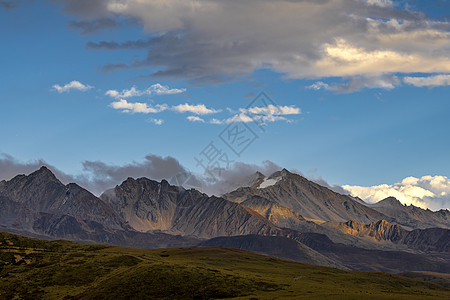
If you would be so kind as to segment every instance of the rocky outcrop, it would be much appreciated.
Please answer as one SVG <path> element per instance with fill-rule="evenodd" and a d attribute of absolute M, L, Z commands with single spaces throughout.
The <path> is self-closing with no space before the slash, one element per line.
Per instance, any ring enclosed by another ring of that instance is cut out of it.
<path fill-rule="evenodd" d="M 282 206 L 274 202 L 259 196 L 253 196 L 240 204 L 255 211 L 274 224 L 279 227 L 292 229 L 297 230 L 301 232 L 318 232 L 323 233 L 324 231 L 320 226 L 313 222 L 307 220 L 301 215 L 297 212 L 291 209 Z"/>
<path fill-rule="evenodd" d="M 446 209 L 442 209 L 438 211 L 425 210 L 419 207 L 412 205 L 407 206 L 400 203 L 400 201 L 393 197 L 389 197 L 374 204 L 370 204 L 370 207 L 378 211 L 391 218 L 391 221 L 410 229 L 420 229 L 437 227 L 450 229 L 450 211 Z"/>
<path fill-rule="evenodd" d="M 330 222 L 323 225 L 330 229 L 339 231 L 345 234 L 357 237 L 361 239 L 369 239 L 380 242 L 384 241 L 391 242 L 397 245 L 402 245 L 410 249 L 432 252 L 449 252 L 450 248 L 450 230 L 442 228 L 416 229 L 416 230 L 409 231 L 396 224 L 391 224 L 384 220 L 382 220 L 369 224 L 361 224 L 354 221 L 350 221 L 343 223 L 336 223 Z"/>
<path fill-rule="evenodd" d="M 349 221 L 342 223 L 336 223 L 330 222 L 323 225 L 327 227 L 340 231 L 346 234 L 361 237 L 366 237 L 371 238 L 377 241 L 387 241 L 396 242 L 400 240 L 404 235 L 407 231 L 400 226 L 395 224 L 391 224 L 384 220 L 380 220 L 369 224 L 363 224 L 353 221 Z"/>
<path fill-rule="evenodd" d="M 280 229 L 256 212 L 239 204 L 216 197 L 210 197 L 195 190 L 186 190 L 180 187 L 172 186 L 165 180 L 158 182 L 145 178 L 134 179 L 129 178 L 120 185 L 115 188 L 104 193 L 101 197 L 108 204 L 137 231 L 145 232 L 157 229 L 169 233 L 174 233 L 186 235 L 192 235 L 202 238 L 208 238 L 220 236 L 229 236 L 251 234 L 258 234 L 269 235 L 274 234 Z"/>

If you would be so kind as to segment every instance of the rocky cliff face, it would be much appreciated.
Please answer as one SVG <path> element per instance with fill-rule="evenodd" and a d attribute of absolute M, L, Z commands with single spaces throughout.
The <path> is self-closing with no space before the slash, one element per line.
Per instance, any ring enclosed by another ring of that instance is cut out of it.
<path fill-rule="evenodd" d="M 307 220 L 301 215 L 297 212 L 291 209 L 282 206 L 276 203 L 259 196 L 253 196 L 240 204 L 258 213 L 271 222 L 277 226 L 283 228 L 288 228 L 300 231 L 301 232 L 314 232 L 323 233 L 324 231 L 320 226 L 313 222 Z"/>
<path fill-rule="evenodd" d="M 424 251 L 445 252 L 449 252 L 450 248 L 450 230 L 442 228 L 416 229 L 416 230 L 409 231 L 396 224 L 391 224 L 385 220 L 381 220 L 370 224 L 361 224 L 357 222 L 351 221 L 343 223 L 336 223 L 330 222 L 323 225 L 330 229 L 338 231 L 348 235 L 355 236 L 362 239 L 368 239 L 380 242 L 381 241 L 391 242 L 398 245 L 402 245 L 410 249 L 414 249 Z"/>
<path fill-rule="evenodd" d="M 373 239 L 377 241 L 390 241 L 395 242 L 401 239 L 407 231 L 400 226 L 395 224 L 391 224 L 384 220 L 380 220 L 369 224 L 361 224 L 357 222 L 353 221 L 348 221 L 344 223 L 336 223 L 330 222 L 324 225 L 329 228 L 334 228 L 332 229 L 338 230 L 346 234 L 361 237 L 368 237 Z"/>
<path fill-rule="evenodd" d="M 224 198 L 234 202 L 241 203 L 255 196 L 259 196 L 287 208 L 291 209 L 306 218 L 327 221 L 331 221 L 344 222 L 350 220 L 355 220 L 362 223 L 368 223 L 388 218 L 381 213 L 356 201 L 351 197 L 339 194 L 315 183 L 310 181 L 299 175 L 291 173 L 284 168 L 282 171 L 274 173 L 266 179 L 258 187 L 246 187 L 240 188 L 233 192 L 224 195 Z"/>
<path fill-rule="evenodd" d="M 215 197 L 210 197 L 195 190 L 186 190 L 180 187 L 171 186 L 165 180 L 158 182 L 144 178 L 136 179 L 129 178 L 114 189 L 104 193 L 101 197 L 108 204 L 136 230 L 145 232 L 157 229 L 165 232 L 196 236 L 206 238 L 221 236 L 229 236 L 247 234 L 256 234 L 271 235 L 279 230 L 276 226 L 254 211 L 239 204 Z"/>
<path fill-rule="evenodd" d="M 427 210 L 411 205 L 410 206 L 402 205 L 395 197 L 389 197 L 369 206 L 391 218 L 393 222 L 397 223 L 407 228 L 414 229 L 420 229 L 437 227 L 450 229 L 450 210 L 444 209 L 435 212 L 427 209 Z"/>

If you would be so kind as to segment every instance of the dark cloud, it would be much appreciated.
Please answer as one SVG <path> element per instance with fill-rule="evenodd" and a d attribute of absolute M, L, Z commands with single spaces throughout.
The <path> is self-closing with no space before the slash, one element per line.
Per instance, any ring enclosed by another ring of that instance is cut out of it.
<path fill-rule="evenodd" d="M 337 185 L 330 185 L 325 179 L 320 176 L 315 178 L 310 178 L 310 180 L 333 191 L 344 195 L 349 195 L 350 193 L 349 191 L 345 189 L 341 186 Z"/>
<path fill-rule="evenodd" d="M 55 167 L 47 163 L 43 160 L 36 160 L 28 162 L 20 162 L 15 159 L 11 156 L 7 154 L 0 154 L 0 180 L 9 180 L 16 176 L 20 174 L 25 174 L 27 175 L 37 170 L 43 166 L 47 166 L 60 180 L 66 184 L 74 181 L 73 177 L 64 173 Z"/>
<path fill-rule="evenodd" d="M 135 162 L 122 166 L 109 165 L 99 161 L 86 161 L 82 163 L 84 174 L 77 177 L 79 183 L 85 186 L 92 191 L 97 194 L 115 186 L 130 177 L 136 178 L 145 177 L 155 180 L 167 179 L 168 180 L 177 174 L 186 171 L 177 160 L 169 156 L 164 158 L 156 155 L 148 155 L 143 162 Z"/>
<path fill-rule="evenodd" d="M 99 50 L 135 50 L 146 49 L 150 47 L 156 43 L 164 37 L 158 37 L 154 38 L 145 40 L 127 41 L 120 43 L 113 41 L 108 42 L 106 41 L 102 41 L 97 43 L 93 42 L 89 42 L 85 45 L 88 49 Z"/>
<path fill-rule="evenodd" d="M 80 30 L 82 35 L 86 35 L 93 34 L 101 30 L 112 29 L 120 26 L 121 24 L 113 19 L 103 18 L 104 19 L 100 19 L 89 21 L 69 21 L 69 23 L 68 23 L 70 27 L 75 29 Z"/>
<path fill-rule="evenodd" d="M 38 160 L 24 163 L 18 161 L 11 156 L 6 154 L 0 154 L 0 180 L 9 180 L 15 176 L 21 174 L 30 174 L 38 169 L 42 166 L 47 166 L 56 176 L 60 180 L 65 184 L 72 182 L 76 183 L 97 195 L 121 183 L 129 177 L 136 178 L 145 177 L 150 179 L 159 181 L 165 179 L 174 185 L 181 185 L 187 188 L 195 188 L 211 195 L 220 195 L 233 190 L 241 186 L 246 184 L 250 177 L 257 171 L 269 175 L 276 171 L 282 168 L 270 161 L 264 161 L 261 166 L 242 163 L 235 163 L 228 168 L 223 170 L 219 173 L 215 172 L 216 177 L 213 181 L 207 174 L 193 174 L 186 169 L 174 158 L 169 156 L 163 157 L 148 154 L 142 162 L 134 162 L 120 166 L 107 164 L 99 161 L 86 161 L 82 162 L 83 172 L 77 175 L 69 175 L 42 160 Z"/>
<path fill-rule="evenodd" d="M 18 161 L 11 156 L 6 154 L 0 154 L 0 180 L 9 180 L 19 174 L 29 174 L 37 170 L 42 166 L 47 166 L 56 176 L 60 180 L 65 184 L 74 182 L 87 189 L 98 196 L 107 189 L 111 188 L 125 180 L 129 177 L 139 178 L 140 177 L 146 177 L 154 180 L 169 179 L 178 173 L 184 171 L 184 169 L 177 160 L 171 157 L 161 157 L 153 155 L 146 156 L 144 162 L 135 162 L 122 166 L 109 165 L 102 162 L 94 161 L 86 161 L 82 163 L 83 167 L 83 173 L 79 175 L 70 175 L 63 172 L 42 160 L 38 160 L 24 163 Z"/>
<path fill-rule="evenodd" d="M 294 0 L 264 0 L 230 1 L 208 0 L 189 1 L 169 0 L 163 6 L 160 1 L 62 0 L 52 0 L 63 5 L 64 11 L 80 18 L 79 23 L 72 23 L 87 33 L 105 26 L 92 20 L 116 18 L 132 19 L 144 29 L 150 38 L 131 41 L 104 41 L 87 43 L 87 49 L 106 50 L 147 50 L 146 56 L 130 56 L 130 60 L 112 62 L 100 68 L 106 72 L 139 68 L 147 70 L 143 77 L 173 77 L 196 82 L 218 83 L 248 76 L 256 70 L 266 68 L 282 74 L 287 78 L 358 77 L 347 84 L 332 87 L 341 92 L 357 91 L 362 77 L 407 72 L 448 72 L 448 54 L 444 48 L 446 37 L 442 34 L 449 30 L 449 24 L 445 22 L 430 22 L 426 15 L 401 3 L 390 5 L 391 1 L 339 0 L 330 1 Z M 414 58 L 415 66 L 409 65 L 410 57 Z M 430 61 L 434 61 L 436 65 L 430 66 Z M 418 31 L 422 37 L 416 37 Z M 352 56 L 360 60 L 353 61 Z M 375 51 L 386 51 L 380 54 Z"/>
<path fill-rule="evenodd" d="M 243 186 L 248 186 L 250 180 L 255 173 L 259 172 L 267 176 L 271 175 L 273 173 L 282 169 L 283 168 L 273 162 L 266 160 L 260 165 L 248 164 L 240 162 L 233 163 L 228 169 L 216 170 L 213 169 L 209 170 L 215 179 L 211 180 L 207 175 L 204 180 L 204 192 L 211 195 L 219 196 L 232 191 Z"/>
<path fill-rule="evenodd" d="M 0 7 L 1 7 L 8 11 L 10 9 L 16 8 L 18 6 L 17 1 L 15 3 L 11 1 L 0 0 Z"/>

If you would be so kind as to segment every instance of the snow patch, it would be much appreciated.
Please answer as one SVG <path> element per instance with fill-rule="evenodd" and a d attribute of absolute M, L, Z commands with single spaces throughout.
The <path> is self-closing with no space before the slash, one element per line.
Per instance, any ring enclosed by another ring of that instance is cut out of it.
<path fill-rule="evenodd" d="M 265 188 L 274 185 L 283 178 L 281 177 L 278 177 L 274 178 L 265 178 L 263 182 L 260 184 L 258 188 Z"/>

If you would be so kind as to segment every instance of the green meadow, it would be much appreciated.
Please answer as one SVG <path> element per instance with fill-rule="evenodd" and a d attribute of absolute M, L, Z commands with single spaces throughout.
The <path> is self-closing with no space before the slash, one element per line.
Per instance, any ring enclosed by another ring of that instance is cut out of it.
<path fill-rule="evenodd" d="M 391 274 L 347 271 L 278 259 L 241 250 L 228 248 L 181 248 L 148 250 L 99 245 L 82 245 L 66 241 L 43 241 L 0 232 L 0 299 L 144 299 L 221 299 L 226 298 L 249 299 L 394 299 L 450 299 L 450 289 L 431 283 Z"/>

